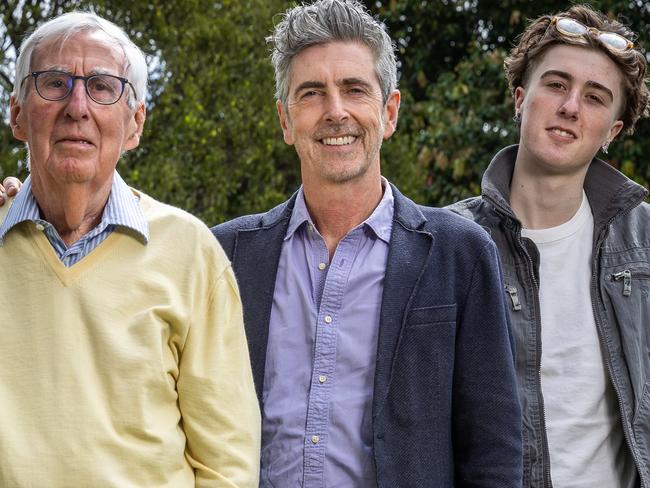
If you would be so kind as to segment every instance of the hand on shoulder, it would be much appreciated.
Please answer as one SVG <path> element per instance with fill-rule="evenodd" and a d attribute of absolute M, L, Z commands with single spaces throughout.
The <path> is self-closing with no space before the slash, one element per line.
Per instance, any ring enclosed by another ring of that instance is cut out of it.
<path fill-rule="evenodd" d="M 22 183 L 19 179 L 15 177 L 10 176 L 5 178 L 0 186 L 0 206 L 4 205 L 7 197 L 15 196 L 21 188 Z"/>

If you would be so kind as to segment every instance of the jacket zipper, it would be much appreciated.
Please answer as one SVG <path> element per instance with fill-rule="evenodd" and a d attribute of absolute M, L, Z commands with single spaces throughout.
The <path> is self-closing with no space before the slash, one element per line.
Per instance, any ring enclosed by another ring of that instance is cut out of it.
<path fill-rule="evenodd" d="M 520 311 L 521 309 L 522 308 L 518 297 L 517 288 L 511 285 L 505 285 L 505 290 L 508 294 L 510 297 L 511 302 L 513 311 Z"/>
<path fill-rule="evenodd" d="M 539 300 L 539 285 L 535 277 L 534 270 L 534 263 L 523 242 L 521 236 L 521 230 L 520 228 L 515 231 L 515 236 L 517 244 L 525 257 L 528 265 L 527 269 L 530 278 L 534 286 L 534 305 L 536 320 L 536 332 L 538 340 L 536 342 L 537 374 L 537 394 L 541 412 L 541 438 L 543 454 L 542 460 L 543 464 L 543 483 L 546 488 L 553 488 L 550 470 L 550 455 L 546 433 L 546 416 L 543 395 L 541 389 L 541 314 Z M 490 199 L 495 207 L 501 210 L 504 214 L 506 219 L 510 219 L 510 212 L 495 201 Z M 516 288 L 512 286 L 514 294 L 516 298 Z M 512 300 L 513 295 L 506 289 Z M 516 306 L 513 301 L 513 309 Z"/>
<path fill-rule="evenodd" d="M 635 445 L 631 441 L 632 435 L 629 431 L 628 423 L 624 417 L 624 411 L 620 386 L 614 377 L 611 357 L 603 338 L 604 332 L 603 324 L 597 306 L 598 284 L 598 269 L 599 259 L 598 259 L 605 236 L 604 230 L 600 234 L 594 250 L 594 256 L 592 256 L 591 302 L 598 333 L 599 340 L 602 350 L 609 378 L 616 395 L 620 417 L 620 421 L 626 444 L 629 447 L 635 467 L 641 483 L 641 488 L 646 488 L 650 487 L 639 464 L 640 455 Z M 625 283 L 629 278 L 628 285 L 628 290 L 631 294 L 631 271 L 626 270 L 611 276 L 616 280 L 624 279 L 624 287 L 623 294 L 625 295 L 626 287 Z M 620 214 L 609 220 L 603 229 L 607 229 L 615 218 L 621 215 Z M 620 278 L 614 278 L 615 275 L 620 275 Z M 623 215 L 629 212 L 629 210 L 622 214 Z"/>
<path fill-rule="evenodd" d="M 527 267 L 530 277 L 535 289 L 534 300 L 534 304 L 536 320 L 536 331 L 537 337 L 536 346 L 537 368 L 537 384 L 538 400 L 541 412 L 541 428 L 542 434 L 541 438 L 543 453 L 543 483 L 548 488 L 553 488 L 550 470 L 550 454 L 546 431 L 546 416 L 541 381 L 541 359 L 542 355 L 541 332 L 541 313 L 539 301 L 539 285 L 535 277 L 534 270 L 534 262 L 521 238 L 521 231 L 517 230 L 516 235 L 517 241 L 528 263 Z"/>
<path fill-rule="evenodd" d="M 631 296 L 632 288 L 632 272 L 629 268 L 614 274 L 612 274 L 612 280 L 617 281 L 623 280 L 623 296 Z M 640 278 L 650 278 L 650 274 L 646 272 L 640 271 L 634 271 L 634 276 L 640 276 Z"/>

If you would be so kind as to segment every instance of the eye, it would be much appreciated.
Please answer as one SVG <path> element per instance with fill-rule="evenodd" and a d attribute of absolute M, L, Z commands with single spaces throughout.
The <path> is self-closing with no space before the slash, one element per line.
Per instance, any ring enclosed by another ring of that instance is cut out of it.
<path fill-rule="evenodd" d="M 604 105 L 605 103 L 604 99 L 600 96 L 596 94 L 588 94 L 587 96 L 588 100 L 598 104 Z"/>
<path fill-rule="evenodd" d="M 113 93 L 119 91 L 120 83 L 118 79 L 112 77 L 99 75 L 89 78 L 88 84 L 90 89 L 94 92 L 109 92 Z"/>
<path fill-rule="evenodd" d="M 41 86 L 45 88 L 50 88 L 55 89 L 62 88 L 66 87 L 67 76 L 60 74 L 45 74 L 47 75 L 42 75 L 39 81 Z"/>
<path fill-rule="evenodd" d="M 319 92 L 315 90 L 309 90 L 304 92 L 300 95 L 300 99 L 307 99 L 315 97 L 315 96 L 319 95 Z"/>
<path fill-rule="evenodd" d="M 557 90 L 562 90 L 565 88 L 563 84 L 559 81 L 549 81 L 546 86 L 552 89 Z"/>

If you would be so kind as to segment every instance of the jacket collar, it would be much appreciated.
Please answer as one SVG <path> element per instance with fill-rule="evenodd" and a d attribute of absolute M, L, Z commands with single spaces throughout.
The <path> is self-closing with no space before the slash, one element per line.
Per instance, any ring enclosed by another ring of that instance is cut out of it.
<path fill-rule="evenodd" d="M 605 225 L 619 213 L 628 211 L 642 202 L 647 197 L 648 192 L 645 188 L 631 180 L 603 160 L 594 157 L 589 167 L 585 180 L 584 186 L 594 217 L 594 224 L 598 226 Z M 512 218 L 516 218 L 510 206 L 510 185 L 518 149 L 518 145 L 512 145 L 503 149 L 496 154 L 485 171 L 482 181 L 482 196 L 490 201 L 504 213 Z"/>
<path fill-rule="evenodd" d="M 391 183 L 394 199 L 394 220 L 408 230 L 417 230 L 422 228 L 427 220 L 421 210 L 411 200 L 406 197 Z"/>

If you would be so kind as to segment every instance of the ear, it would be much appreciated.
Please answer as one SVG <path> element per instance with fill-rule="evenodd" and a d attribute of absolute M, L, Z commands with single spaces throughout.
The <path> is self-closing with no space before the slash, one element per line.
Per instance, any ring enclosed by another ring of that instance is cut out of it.
<path fill-rule="evenodd" d="M 515 89 L 514 95 L 515 103 L 515 111 L 517 112 L 521 112 L 521 108 L 523 104 L 525 96 L 525 89 L 520 86 Z"/>
<path fill-rule="evenodd" d="M 280 124 L 283 132 L 283 136 L 285 143 L 293 146 L 294 142 L 291 131 L 291 123 L 289 119 L 288 110 L 283 104 L 281 100 L 276 100 L 276 107 L 278 114 Z"/>
<path fill-rule="evenodd" d="M 12 131 L 15 138 L 23 142 L 27 142 L 27 135 L 25 130 L 26 122 L 22 111 L 22 107 L 18 103 L 16 97 L 12 95 L 10 101 L 10 124 Z"/>
<path fill-rule="evenodd" d="M 388 99 L 385 105 L 384 114 L 385 121 L 383 139 L 385 140 L 391 137 L 396 130 L 401 97 L 399 90 L 393 90 Z"/>
<path fill-rule="evenodd" d="M 608 140 L 609 141 L 613 141 L 618 134 L 619 134 L 622 129 L 624 124 L 621 120 L 616 120 L 612 125 L 609 131 Z"/>
<path fill-rule="evenodd" d="M 143 131 L 144 123 L 146 119 L 146 110 L 144 102 L 138 102 L 138 107 L 130 117 L 128 125 L 128 135 L 124 146 L 123 151 L 131 150 L 138 147 L 141 135 Z"/>

